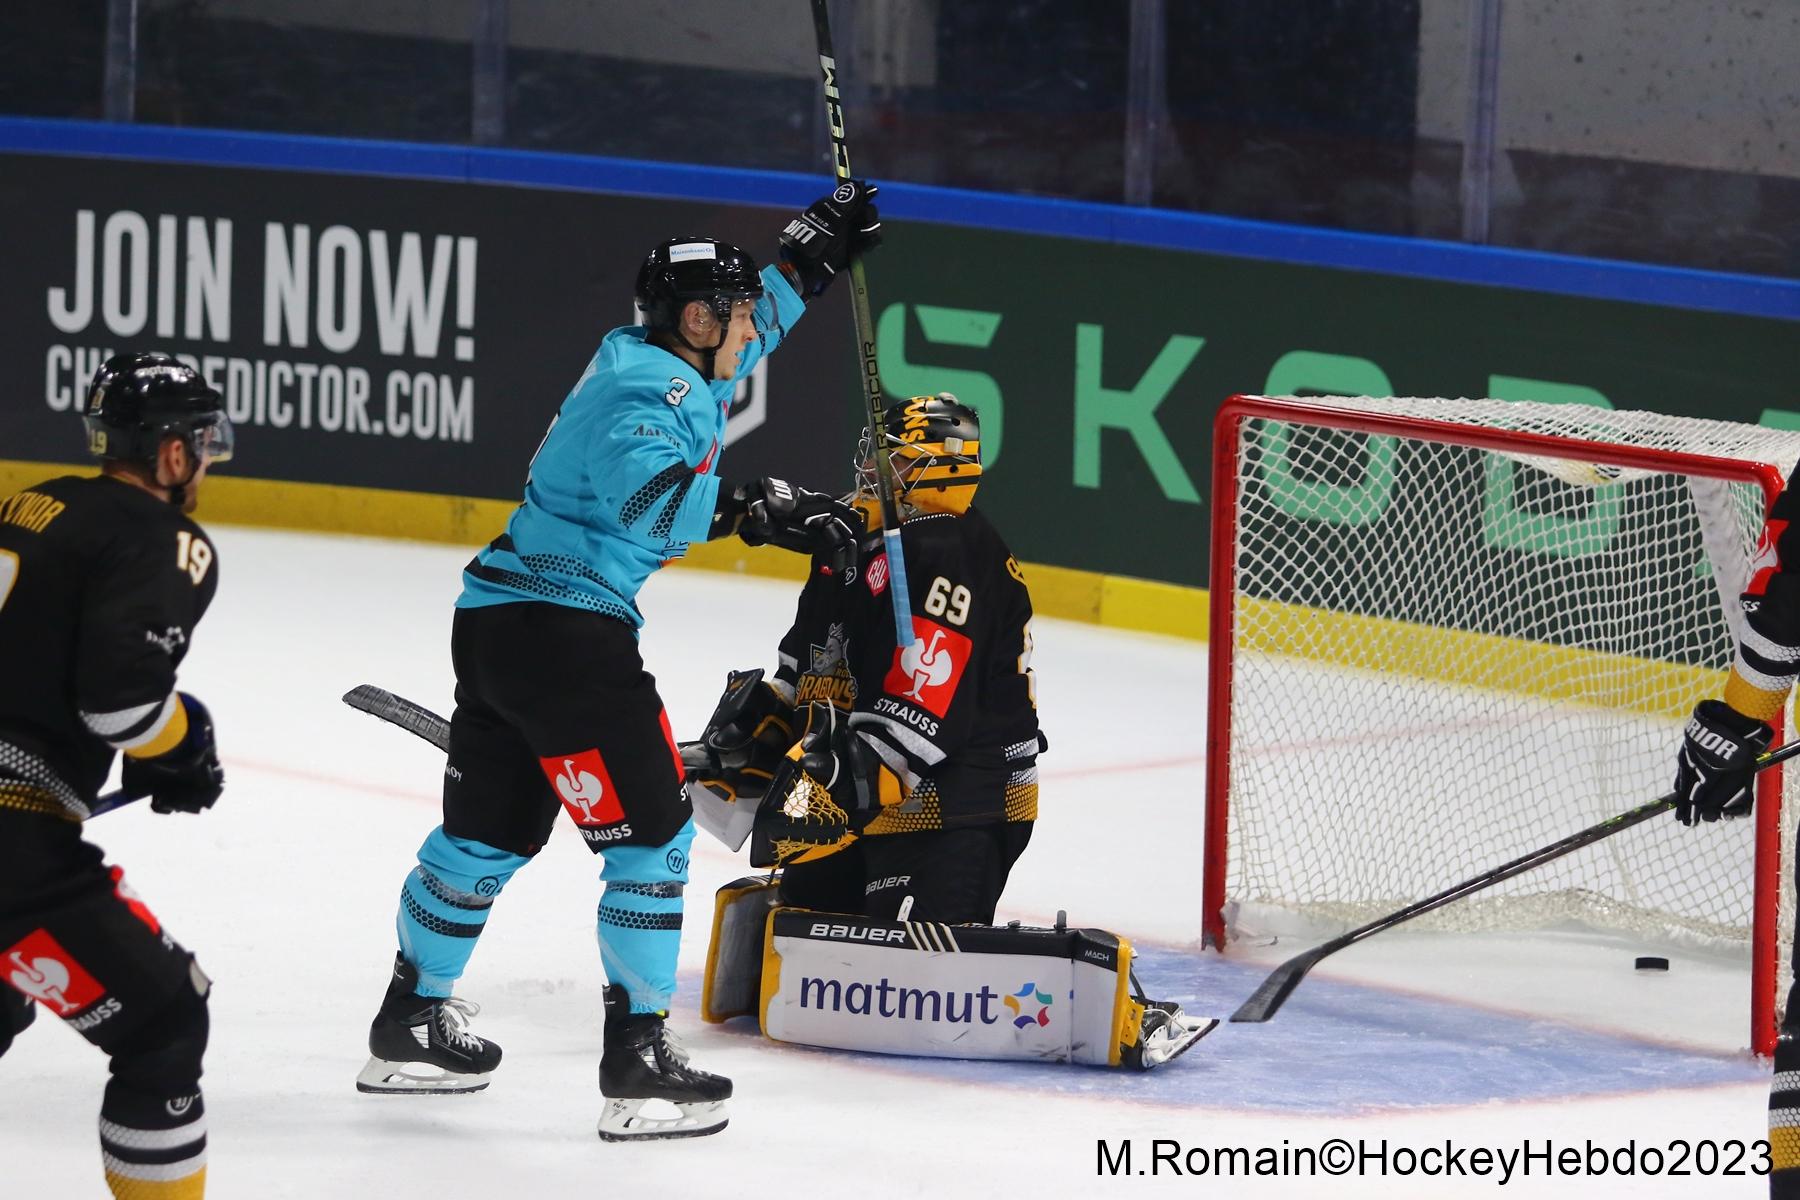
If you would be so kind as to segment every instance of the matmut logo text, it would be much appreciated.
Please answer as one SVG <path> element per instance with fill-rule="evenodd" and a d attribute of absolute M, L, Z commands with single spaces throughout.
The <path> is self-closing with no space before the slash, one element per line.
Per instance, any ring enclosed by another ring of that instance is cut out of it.
<path fill-rule="evenodd" d="M 799 988 L 800 1008 L 892 1019 L 951 1024 L 992 1025 L 1002 1020 L 996 1009 L 1002 995 L 985 985 L 974 991 L 916 988 L 893 984 L 886 976 L 873 983 L 802 976 Z"/>

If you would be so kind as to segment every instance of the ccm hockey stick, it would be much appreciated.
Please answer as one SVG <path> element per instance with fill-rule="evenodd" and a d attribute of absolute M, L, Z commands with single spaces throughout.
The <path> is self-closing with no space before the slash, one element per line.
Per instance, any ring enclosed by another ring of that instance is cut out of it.
<path fill-rule="evenodd" d="M 449 722 L 437 714 L 419 705 L 372 685 L 359 685 L 343 695 L 342 701 L 352 707 L 380 718 L 414 734 L 442 751 L 448 751 Z"/>
<path fill-rule="evenodd" d="M 858 257 L 850 263 L 853 315 L 861 365 L 861 380 L 877 477 L 883 525 L 882 533 L 895 621 L 897 645 L 904 648 L 914 642 L 909 590 L 902 549 L 901 524 L 893 465 L 882 444 L 886 404 L 879 372 L 875 337 L 863 264 Z M 825 111 L 832 142 L 835 178 L 842 184 L 852 179 L 838 75 L 829 25 L 828 0 L 811 0 L 823 84 Z"/>
<path fill-rule="evenodd" d="M 1468 896 L 1668 812 L 1676 806 L 1677 795 L 1672 792 L 1655 801 L 1633 808 L 1369 923 L 1285 961 L 1275 969 L 1232 1016 L 1231 1022 L 1265 1022 L 1272 1018 L 1312 967 L 1328 956 L 1404 922 Z M 1800 739 L 1759 757 L 1754 768 L 1759 771 L 1800 754 Z"/>

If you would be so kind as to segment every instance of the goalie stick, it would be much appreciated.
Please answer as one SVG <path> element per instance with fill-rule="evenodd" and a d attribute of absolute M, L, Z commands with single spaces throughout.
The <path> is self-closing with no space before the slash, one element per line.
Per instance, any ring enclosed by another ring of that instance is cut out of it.
<path fill-rule="evenodd" d="M 886 555 L 898 646 L 905 648 L 915 641 L 911 618 L 910 597 L 901 543 L 901 524 L 893 464 L 881 445 L 885 423 L 885 399 L 878 366 L 876 344 L 863 264 L 858 256 L 849 263 L 853 316 L 862 370 L 860 374 L 876 471 L 883 523 L 882 538 Z M 832 141 L 835 178 L 842 184 L 852 179 L 843 112 L 829 24 L 828 0 L 811 0 L 819 60 L 822 73 L 826 119 Z"/>
<path fill-rule="evenodd" d="M 1633 827 L 1675 808 L 1677 797 L 1673 791 L 1659 799 L 1624 812 L 1380 918 L 1293 957 L 1279 965 L 1231 1017 L 1232 1022 L 1265 1022 L 1272 1018 L 1311 969 L 1323 959 L 1362 940 Z M 1800 739 L 1757 758 L 1754 770 L 1759 771 L 1800 754 Z"/>

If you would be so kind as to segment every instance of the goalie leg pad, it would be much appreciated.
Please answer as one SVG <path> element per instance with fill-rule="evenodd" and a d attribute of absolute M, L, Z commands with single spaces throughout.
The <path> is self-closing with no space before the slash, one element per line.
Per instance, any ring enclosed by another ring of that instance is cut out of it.
<path fill-rule="evenodd" d="M 1132 951 L 1128 941 L 1102 930 L 956 926 L 924 922 L 888 922 L 794 909 L 777 909 L 770 915 L 763 963 L 761 1021 L 764 1033 L 775 1040 L 847 1050 L 972 1059 L 1059 1061 L 1106 1066 L 1155 1067 L 1187 1049 L 1217 1023 L 1213 1018 L 1188 1018 L 1174 1005 L 1146 1002 L 1129 987 Z"/>
<path fill-rule="evenodd" d="M 711 1024 L 758 1012 L 763 957 L 769 913 L 779 904 L 780 883 L 766 876 L 742 877 L 720 888 L 716 894 L 711 937 L 709 941 L 701 1001 L 701 1018 Z"/>

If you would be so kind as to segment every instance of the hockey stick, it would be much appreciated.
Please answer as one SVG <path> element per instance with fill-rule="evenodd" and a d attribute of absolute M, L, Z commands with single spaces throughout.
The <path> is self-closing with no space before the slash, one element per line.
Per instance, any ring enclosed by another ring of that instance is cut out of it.
<path fill-rule="evenodd" d="M 1631 828 L 1675 808 L 1677 796 L 1672 792 L 1658 800 L 1633 808 L 1337 937 L 1280 964 L 1230 1018 L 1232 1022 L 1265 1022 L 1272 1018 L 1309 971 L 1324 958 L 1376 934 Z M 1800 741 L 1792 742 L 1757 759 L 1754 769 L 1758 771 L 1800 755 Z"/>
<path fill-rule="evenodd" d="M 904 648 L 915 641 L 911 618 L 910 597 L 901 543 L 901 525 L 894 468 L 881 443 L 885 426 L 885 398 L 880 378 L 875 337 L 863 264 L 858 257 L 850 263 L 853 315 L 862 368 L 860 373 L 876 469 L 883 524 L 882 538 L 886 555 L 898 646 Z M 823 83 L 825 110 L 833 148 L 835 178 L 842 184 L 852 179 L 843 112 L 829 24 L 828 0 L 811 0 Z"/>
<path fill-rule="evenodd" d="M 447 753 L 449 741 L 449 722 L 437 714 L 419 705 L 372 685 L 357 685 L 341 698 L 347 705 L 380 718 L 412 733 Z"/>

